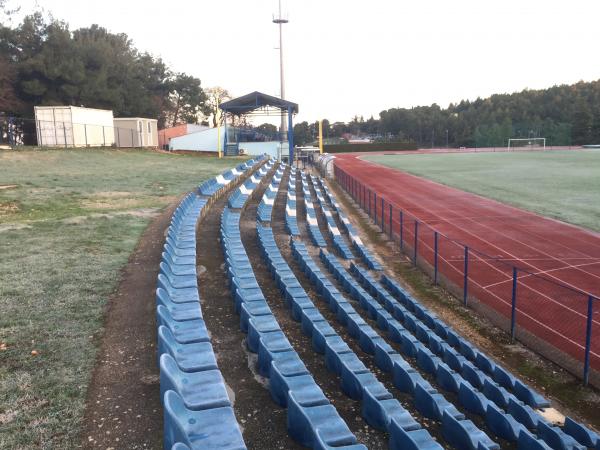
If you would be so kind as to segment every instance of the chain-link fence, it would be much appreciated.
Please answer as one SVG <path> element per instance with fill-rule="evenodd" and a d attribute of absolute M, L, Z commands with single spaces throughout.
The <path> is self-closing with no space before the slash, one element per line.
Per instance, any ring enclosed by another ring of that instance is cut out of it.
<path fill-rule="evenodd" d="M 488 255 L 474 248 L 470 248 L 435 229 L 435 216 L 425 209 L 421 211 L 421 220 L 394 205 L 374 190 L 336 165 L 333 171 L 339 184 L 372 219 L 400 248 L 416 265 L 431 275 L 434 282 L 443 286 L 461 300 L 464 304 L 480 311 L 494 323 L 511 334 L 511 338 L 519 340 L 561 366 L 582 377 L 586 385 L 592 376 L 595 384 L 600 385 L 600 339 L 599 320 L 594 320 L 597 298 L 541 272 L 537 273 L 518 265 L 512 260 Z"/>
<path fill-rule="evenodd" d="M 159 145 L 156 125 L 147 120 L 131 119 L 129 127 L 118 127 L 103 125 L 74 123 L 69 121 L 50 121 L 0 116 L 0 145 L 13 147 L 28 146 L 63 148 L 82 147 L 155 147 Z"/>

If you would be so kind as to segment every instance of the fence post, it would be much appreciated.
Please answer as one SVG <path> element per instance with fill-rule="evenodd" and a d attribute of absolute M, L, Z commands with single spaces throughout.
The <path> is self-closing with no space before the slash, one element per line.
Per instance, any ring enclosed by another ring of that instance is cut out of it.
<path fill-rule="evenodd" d="M 464 305 L 467 306 L 468 302 L 467 300 L 468 296 L 468 267 L 469 253 L 469 249 L 466 245 L 465 247 L 464 256 L 464 288 L 463 297 Z"/>
<path fill-rule="evenodd" d="M 403 212 L 401 209 L 399 213 L 400 231 L 399 229 L 400 235 L 400 249 L 403 250 L 403 233 L 404 227 L 403 216 Z"/>
<path fill-rule="evenodd" d="M 372 190 L 368 189 L 368 216 L 372 215 L 371 214 L 371 191 Z"/>
<path fill-rule="evenodd" d="M 416 267 L 417 264 L 417 259 L 418 251 L 417 253 L 418 241 L 418 222 L 415 218 L 414 235 L 414 258 L 413 262 Z"/>
<path fill-rule="evenodd" d="M 87 124 L 84 124 L 84 128 L 85 142 L 86 147 L 88 146 L 87 129 Z"/>
<path fill-rule="evenodd" d="M 102 126 L 103 136 L 103 146 L 106 147 L 106 141 L 105 132 L 105 128 L 106 127 Z"/>
<path fill-rule="evenodd" d="M 516 316 L 516 311 L 517 289 L 517 280 L 518 275 L 517 268 L 513 267 L 512 291 L 511 306 L 511 341 L 515 340 Z"/>
<path fill-rule="evenodd" d="M 585 353 L 584 360 L 584 369 L 583 378 L 584 386 L 587 386 L 589 381 L 589 360 L 591 345 L 591 339 L 593 319 L 593 304 L 594 298 L 590 295 L 588 298 L 588 311 L 586 333 Z"/>
<path fill-rule="evenodd" d="M 132 128 L 131 130 L 131 146 L 133 149 L 134 145 L 134 132 Z"/>
<path fill-rule="evenodd" d="M 438 285 L 438 232 L 434 230 L 434 285 Z"/>
<path fill-rule="evenodd" d="M 66 126 L 64 121 L 63 123 L 63 132 L 65 147 L 66 148 L 68 147 L 67 143 Z"/>
<path fill-rule="evenodd" d="M 382 233 L 385 233 L 385 216 L 384 218 L 385 210 L 385 206 L 384 199 L 382 196 L 381 201 L 381 225 Z"/>
<path fill-rule="evenodd" d="M 376 192 L 373 193 L 374 197 L 374 220 L 376 226 L 377 224 L 377 196 Z"/>
<path fill-rule="evenodd" d="M 393 240 L 393 227 L 392 223 L 393 211 L 393 207 L 391 203 L 389 205 L 389 232 L 390 240 L 394 241 Z"/>

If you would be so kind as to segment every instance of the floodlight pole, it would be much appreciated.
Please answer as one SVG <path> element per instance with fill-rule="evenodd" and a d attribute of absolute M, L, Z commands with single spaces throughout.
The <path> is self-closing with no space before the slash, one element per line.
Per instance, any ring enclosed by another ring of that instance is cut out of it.
<path fill-rule="evenodd" d="M 284 77 L 283 54 L 282 24 L 288 23 L 288 19 L 282 17 L 281 0 L 279 0 L 279 12 L 278 17 L 273 17 L 273 23 L 278 24 L 279 28 L 279 43 L 280 65 L 280 96 L 283 101 L 285 98 L 285 86 Z M 286 121 L 285 116 L 282 112 L 281 119 L 281 135 L 285 137 L 286 129 Z"/>

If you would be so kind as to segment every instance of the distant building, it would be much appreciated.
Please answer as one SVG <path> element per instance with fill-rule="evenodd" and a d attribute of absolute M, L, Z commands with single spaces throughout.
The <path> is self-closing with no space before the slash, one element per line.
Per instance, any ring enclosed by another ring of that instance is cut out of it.
<path fill-rule="evenodd" d="M 168 149 L 170 141 L 173 138 L 209 129 L 209 127 L 203 125 L 193 124 L 181 124 L 171 127 L 167 127 L 158 131 L 158 137 L 159 147 L 162 149 Z"/>
<path fill-rule="evenodd" d="M 97 146 L 111 146 L 115 144 L 115 137 L 113 127 L 113 113 L 109 110 L 105 110 L 72 106 L 34 106 L 36 124 L 37 144 L 43 147 L 74 147 Z"/>
<path fill-rule="evenodd" d="M 232 143 L 236 143 L 239 148 L 239 152 L 243 154 L 254 155 L 268 154 L 277 159 L 283 150 L 286 154 L 288 150 L 288 142 L 270 141 L 261 133 L 254 130 L 250 130 L 231 127 L 221 127 L 220 134 L 220 140 L 221 150 L 225 153 L 225 132 L 228 134 L 227 142 Z M 170 138 L 169 150 L 194 151 L 201 152 L 214 153 L 218 152 L 219 132 L 217 128 L 208 128 L 200 131 L 176 137 Z"/>
<path fill-rule="evenodd" d="M 158 147 L 159 143 L 158 138 L 157 119 L 135 117 L 133 118 L 114 118 L 114 126 L 115 142 L 117 147 L 129 148 L 134 147 Z"/>

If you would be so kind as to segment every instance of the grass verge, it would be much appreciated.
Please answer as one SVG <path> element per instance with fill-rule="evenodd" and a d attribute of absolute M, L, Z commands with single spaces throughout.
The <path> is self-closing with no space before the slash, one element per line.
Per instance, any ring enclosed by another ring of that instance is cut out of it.
<path fill-rule="evenodd" d="M 140 150 L 111 150 L 96 149 L 92 150 L 0 151 L 0 298 L 0 448 L 26 448 L 69 449 L 77 446 L 87 390 L 102 329 L 103 310 L 119 279 L 119 275 L 147 224 L 160 209 L 175 201 L 179 195 L 194 188 L 199 182 L 238 163 L 234 158 L 217 159 Z"/>

